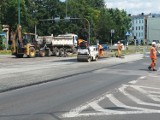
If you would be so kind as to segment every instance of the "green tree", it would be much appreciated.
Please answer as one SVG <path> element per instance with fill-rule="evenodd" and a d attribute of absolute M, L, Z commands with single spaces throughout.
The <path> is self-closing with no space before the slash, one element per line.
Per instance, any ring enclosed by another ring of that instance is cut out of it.
<path fill-rule="evenodd" d="M 117 40 L 124 39 L 125 35 L 124 33 L 130 28 L 130 20 L 126 12 L 127 11 L 116 9 L 109 9 L 105 8 L 104 0 L 68 0 L 64 2 L 62 2 L 59 0 L 20 0 L 21 2 L 21 23 L 23 31 L 30 32 L 34 32 L 34 27 L 35 23 L 37 25 L 38 35 L 48 35 L 52 34 L 55 35 L 67 33 L 74 33 L 78 34 L 80 38 L 88 39 L 88 30 L 89 26 L 88 22 L 89 20 L 91 31 L 91 38 L 99 39 L 101 43 L 102 42 L 110 42 L 110 31 L 111 29 L 115 29 L 114 40 L 115 43 Z M 18 22 L 18 1 L 16 0 L 1 0 L 0 3 L 0 17 L 1 24 L 7 24 L 11 26 L 12 28 L 16 29 Z M 41 19 L 52 19 L 56 17 L 65 18 L 66 16 L 66 3 L 67 5 L 67 16 L 73 18 L 82 18 L 78 20 L 71 20 L 68 22 L 61 20 L 60 22 L 50 21 L 42 22 Z M 87 19 L 88 21 L 84 20 Z"/>

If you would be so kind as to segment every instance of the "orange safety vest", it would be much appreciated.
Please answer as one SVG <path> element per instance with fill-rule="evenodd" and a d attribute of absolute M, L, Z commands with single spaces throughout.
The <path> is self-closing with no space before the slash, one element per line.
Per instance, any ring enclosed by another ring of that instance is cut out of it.
<path fill-rule="evenodd" d="M 122 47 L 121 44 L 118 44 L 117 47 L 118 47 L 118 51 L 121 51 Z"/>
<path fill-rule="evenodd" d="M 99 50 L 102 49 L 103 49 L 102 45 L 98 45 Z"/>
<path fill-rule="evenodd" d="M 156 59 L 157 57 L 157 52 L 155 48 L 156 47 L 151 47 L 150 52 L 150 58 L 152 59 Z"/>

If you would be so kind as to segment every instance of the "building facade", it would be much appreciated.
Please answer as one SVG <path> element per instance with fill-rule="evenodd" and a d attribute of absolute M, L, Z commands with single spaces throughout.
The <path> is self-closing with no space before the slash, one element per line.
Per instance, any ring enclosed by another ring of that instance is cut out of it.
<path fill-rule="evenodd" d="M 144 15 L 142 12 L 142 14 L 131 16 L 132 24 L 131 22 L 132 26 L 131 35 L 133 39 L 138 41 L 139 44 L 143 42 L 143 43 L 147 44 L 145 43 L 149 44 L 153 41 L 159 41 L 160 43 L 160 14 L 152 14 Z"/>
<path fill-rule="evenodd" d="M 131 34 L 134 39 L 138 41 L 138 43 L 142 42 L 146 43 L 147 39 L 146 41 L 147 37 L 147 21 L 148 17 L 151 17 L 148 15 L 144 15 L 143 13 L 139 15 L 135 15 L 131 17 L 132 23 L 131 22 L 132 26 L 131 30 L 132 28 Z"/>
<path fill-rule="evenodd" d="M 147 41 L 150 45 L 151 43 L 151 42 L 155 41 L 159 43 L 160 41 L 160 17 L 151 17 L 153 18 L 148 18 L 147 21 Z"/>

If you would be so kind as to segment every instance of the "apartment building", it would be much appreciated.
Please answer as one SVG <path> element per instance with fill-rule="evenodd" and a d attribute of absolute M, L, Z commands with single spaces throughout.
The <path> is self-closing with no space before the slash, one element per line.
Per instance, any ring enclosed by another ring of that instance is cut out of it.
<path fill-rule="evenodd" d="M 149 44 L 154 41 L 159 42 L 160 42 L 160 16 L 155 17 L 155 16 L 151 18 L 148 18 L 147 21 L 147 41 Z"/>
<path fill-rule="evenodd" d="M 134 39 L 138 40 L 139 44 L 140 42 L 144 42 L 145 44 L 147 37 L 147 20 L 150 16 L 151 18 L 151 15 L 144 15 L 142 12 L 142 14 L 131 16 L 131 17 L 132 22 L 131 20 L 132 24 L 131 22 L 132 26 L 131 30 L 132 28 L 131 34 Z"/>

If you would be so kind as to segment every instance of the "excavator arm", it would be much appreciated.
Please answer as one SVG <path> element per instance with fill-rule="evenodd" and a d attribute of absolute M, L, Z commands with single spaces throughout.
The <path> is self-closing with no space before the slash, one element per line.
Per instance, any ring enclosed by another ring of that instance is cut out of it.
<path fill-rule="evenodd" d="M 10 39 L 9 42 L 11 45 L 11 50 L 13 55 L 16 55 L 17 53 L 17 48 L 22 48 L 23 46 L 22 36 L 21 27 L 22 26 L 18 25 L 16 31 L 14 32 L 15 31 L 11 31 L 10 35 Z"/>

